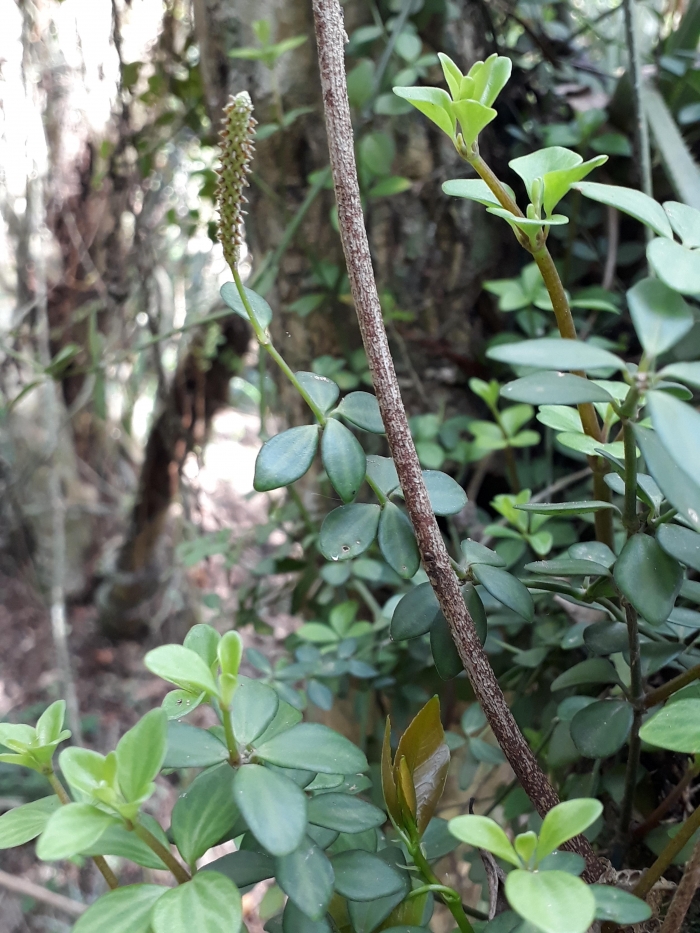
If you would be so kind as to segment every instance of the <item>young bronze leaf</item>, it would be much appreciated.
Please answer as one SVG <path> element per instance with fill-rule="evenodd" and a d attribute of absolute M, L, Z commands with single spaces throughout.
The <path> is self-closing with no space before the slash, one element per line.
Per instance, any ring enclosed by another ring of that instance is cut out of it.
<path fill-rule="evenodd" d="M 390 720 L 387 716 L 382 750 L 381 771 L 382 786 L 385 803 L 388 811 L 392 819 L 397 825 L 401 825 L 401 812 L 399 806 L 395 781 L 393 774 L 390 739 L 391 733 L 391 725 Z"/>

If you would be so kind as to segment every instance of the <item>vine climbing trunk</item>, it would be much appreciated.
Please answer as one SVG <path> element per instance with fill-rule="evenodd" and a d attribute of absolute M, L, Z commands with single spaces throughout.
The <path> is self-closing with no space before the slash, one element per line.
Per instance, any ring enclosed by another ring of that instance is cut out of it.
<path fill-rule="evenodd" d="M 467 610 L 443 540 L 430 504 L 401 396 L 382 316 L 362 210 L 353 143 L 353 135 L 345 76 L 344 53 L 345 32 L 339 0 L 313 0 L 313 5 L 324 109 L 342 243 L 347 265 L 351 290 L 387 436 L 425 569 L 448 623 L 465 669 L 494 734 L 516 775 L 539 813 L 543 815 L 560 801 L 519 729 L 479 640 L 473 621 Z M 593 851 L 585 839 L 578 837 L 568 846 L 586 859 L 588 881 L 600 876 L 600 867 Z"/>

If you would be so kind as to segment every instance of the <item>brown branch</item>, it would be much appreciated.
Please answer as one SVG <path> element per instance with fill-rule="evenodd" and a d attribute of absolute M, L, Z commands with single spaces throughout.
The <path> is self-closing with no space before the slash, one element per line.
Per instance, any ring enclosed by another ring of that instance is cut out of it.
<path fill-rule="evenodd" d="M 325 116 L 341 236 L 354 303 L 378 401 L 392 454 L 425 569 L 448 623 L 465 669 L 494 734 L 514 771 L 539 813 L 543 815 L 560 801 L 515 722 L 468 613 L 443 540 L 430 504 L 402 401 L 381 312 L 362 209 L 354 153 L 352 126 L 345 79 L 344 52 L 345 33 L 339 0 L 313 0 L 313 5 Z M 587 841 L 579 836 L 571 845 L 587 859 L 589 879 L 598 878 L 600 871 L 596 857 Z"/>
<path fill-rule="evenodd" d="M 677 888 L 665 918 L 661 933 L 678 933 L 682 930 L 684 921 L 700 883 L 700 840 L 694 848 L 692 857 L 687 866 L 682 879 Z"/>
<path fill-rule="evenodd" d="M 87 906 L 79 902 L 49 890 L 27 879 L 12 875 L 0 869 L 0 887 L 14 894 L 24 897 L 28 897 L 41 902 L 54 909 L 62 912 L 70 916 L 77 917 L 86 912 Z"/>

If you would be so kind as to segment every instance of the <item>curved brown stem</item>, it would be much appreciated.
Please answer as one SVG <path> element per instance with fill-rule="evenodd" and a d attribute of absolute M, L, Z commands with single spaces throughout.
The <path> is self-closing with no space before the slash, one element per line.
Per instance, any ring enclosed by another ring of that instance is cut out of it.
<path fill-rule="evenodd" d="M 463 598 L 429 500 L 404 408 L 382 317 L 361 204 L 353 144 L 353 133 L 345 79 L 344 54 L 345 33 L 339 0 L 313 0 L 313 5 L 325 117 L 338 211 L 340 232 L 357 316 L 387 437 L 426 572 L 448 623 L 462 662 L 494 734 L 522 785 L 538 811 L 543 815 L 559 802 L 557 795 L 518 728 L 481 644 Z M 598 862 L 588 841 L 579 836 L 571 845 L 586 858 L 591 880 L 601 874 Z"/>

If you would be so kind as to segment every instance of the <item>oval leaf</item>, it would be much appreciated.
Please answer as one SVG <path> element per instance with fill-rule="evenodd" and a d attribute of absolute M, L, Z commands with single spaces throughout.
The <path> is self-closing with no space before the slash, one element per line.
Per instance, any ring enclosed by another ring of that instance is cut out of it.
<path fill-rule="evenodd" d="M 321 920 L 324 916 L 333 892 L 334 870 L 329 860 L 322 850 L 306 837 L 299 848 L 290 854 L 277 859 L 275 873 L 278 884 L 298 908 L 310 919 L 314 921 Z"/>
<path fill-rule="evenodd" d="M 357 391 L 347 394 L 337 408 L 337 412 L 354 425 L 370 433 L 381 434 L 385 433 L 383 422 L 376 397 L 366 392 Z"/>
<path fill-rule="evenodd" d="M 99 898 L 78 920 L 73 928 L 73 933 L 137 933 L 151 933 L 151 915 L 156 901 L 167 892 L 169 888 L 159 885 L 137 884 L 118 888 Z"/>
<path fill-rule="evenodd" d="M 358 556 L 368 549 L 376 537 L 381 511 L 380 505 L 356 503 L 334 509 L 325 518 L 321 528 L 318 544 L 320 552 L 329 560 L 347 560 Z"/>
<path fill-rule="evenodd" d="M 323 412 L 329 411 L 338 399 L 340 390 L 337 384 L 330 379 L 312 372 L 302 372 L 294 373 L 297 379 L 304 389 Z"/>
<path fill-rule="evenodd" d="M 170 721 L 168 725 L 167 736 L 168 742 L 163 767 L 170 769 L 209 767 L 227 760 L 230 755 L 226 746 L 210 733 L 199 728 L 183 723 Z"/>
<path fill-rule="evenodd" d="M 694 319 L 691 309 L 678 293 L 658 279 L 646 278 L 636 283 L 627 293 L 628 306 L 637 335 L 646 354 L 651 357 L 659 356 L 680 341 L 693 325 Z"/>
<path fill-rule="evenodd" d="M 667 554 L 689 567 L 700 572 L 700 534 L 678 525 L 672 524 L 663 524 L 659 529 L 656 536 L 659 543 Z"/>
<path fill-rule="evenodd" d="M 610 352 L 595 345 L 579 341 L 550 338 L 541 338 L 515 343 L 501 344 L 487 350 L 487 357 L 514 366 L 528 366 L 548 370 L 576 370 L 587 371 L 603 369 L 621 370 L 625 368 L 624 361 Z"/>
<path fill-rule="evenodd" d="M 668 619 L 683 581 L 683 572 L 678 562 L 666 554 L 655 539 L 643 534 L 635 534 L 627 541 L 614 567 L 614 579 L 619 589 L 640 615 L 650 623 L 660 625 Z"/>
<path fill-rule="evenodd" d="M 272 319 L 272 311 L 267 301 L 255 292 L 245 287 L 243 289 L 256 321 L 260 328 L 264 330 L 268 327 Z M 231 282 L 224 284 L 220 290 L 220 295 L 225 304 L 245 320 L 249 320 L 249 316 L 235 283 Z"/>
<path fill-rule="evenodd" d="M 440 611 L 438 602 L 430 583 L 426 582 L 418 585 L 401 598 L 394 611 L 391 621 L 391 635 L 394 640 L 401 640 L 417 637 L 430 631 L 434 619 Z"/>
<path fill-rule="evenodd" d="M 552 808 L 546 815 L 540 830 L 537 851 L 537 859 L 541 860 L 563 844 L 581 833 L 595 822 L 604 810 L 600 801 L 590 798 L 579 798 L 563 802 Z"/>
<path fill-rule="evenodd" d="M 334 774 L 352 774 L 367 770 L 368 764 L 364 753 L 348 739 L 326 726 L 316 723 L 301 723 L 258 746 L 254 750 L 258 757 L 280 767 L 312 771 L 319 773 Z"/>
<path fill-rule="evenodd" d="M 658 747 L 687 754 L 700 754 L 700 699 L 691 698 L 677 701 L 669 704 L 643 724 L 640 730 L 642 740 Z"/>
<path fill-rule="evenodd" d="M 515 866 L 519 868 L 521 863 L 510 841 L 502 828 L 493 820 L 488 817 L 475 815 L 462 815 L 449 820 L 448 826 L 450 833 L 461 841 L 477 848 L 484 849 Z"/>
<path fill-rule="evenodd" d="M 377 807 L 349 794 L 335 793 L 325 793 L 310 799 L 308 807 L 308 816 L 309 822 L 322 827 L 340 832 L 357 833 L 381 826 L 387 820 L 384 812 Z"/>
<path fill-rule="evenodd" d="M 242 907 L 240 894 L 233 882 L 222 874 L 211 871 L 196 874 L 190 881 L 169 890 L 156 902 L 152 916 L 153 933 L 192 933 L 199 930 L 208 933 L 238 933 L 242 928 Z"/>
<path fill-rule="evenodd" d="M 268 440 L 260 450 L 256 458 L 254 488 L 259 492 L 268 491 L 289 485 L 304 476 L 312 464 L 318 445 L 319 425 L 306 425 L 289 429 Z"/>
<path fill-rule="evenodd" d="M 431 506 L 435 515 L 442 516 L 456 514 L 467 504 L 467 495 L 460 485 L 449 475 L 439 471 L 425 470 L 423 475 Z"/>
<path fill-rule="evenodd" d="M 333 858 L 332 863 L 335 876 L 335 890 L 344 897 L 356 901 L 371 901 L 377 898 L 387 897 L 405 889 L 405 880 L 398 870 L 372 853 L 358 849 L 341 853 Z"/>
<path fill-rule="evenodd" d="M 225 837 L 237 819 L 238 811 L 234 802 L 232 788 L 234 772 L 227 762 L 198 775 L 176 802 L 172 812 L 172 836 L 183 858 L 191 866 L 209 849 Z"/>
<path fill-rule="evenodd" d="M 203 691 L 211 695 L 217 695 L 217 686 L 210 669 L 197 653 L 183 646 L 172 644 L 159 647 L 148 652 L 144 658 L 144 663 L 148 670 L 165 680 L 175 684 L 180 687 L 197 693 Z"/>
<path fill-rule="evenodd" d="M 484 564 L 475 564 L 472 568 L 472 572 L 479 583 L 497 600 L 531 623 L 534 616 L 534 606 L 531 595 L 525 586 L 515 577 L 503 569 Z"/>
<path fill-rule="evenodd" d="M 586 757 L 596 759 L 603 759 L 614 755 L 626 742 L 633 722 L 634 712 L 631 704 L 621 700 L 602 700 L 588 705 L 574 716 L 570 725 L 571 736 L 578 750 Z"/>
<path fill-rule="evenodd" d="M 50 816 L 60 807 L 60 801 L 55 794 L 14 808 L 0 816 L 0 850 L 21 845 L 37 837 L 45 828 Z"/>
<path fill-rule="evenodd" d="M 286 855 L 298 848 L 304 836 L 307 819 L 307 804 L 305 795 L 293 781 L 281 774 L 259 765 L 249 764 L 241 766 L 235 776 L 233 784 L 234 800 L 254 836 L 267 851 L 276 856 Z"/>
<path fill-rule="evenodd" d="M 660 204 L 644 193 L 630 188 L 590 182 L 580 182 L 573 186 L 586 197 L 599 202 L 613 207 L 633 217 L 649 227 L 660 236 L 672 240 L 674 235 L 669 221 Z"/>
<path fill-rule="evenodd" d="M 59 808 L 50 817 L 36 847 L 38 857 L 47 862 L 71 857 L 85 851 L 98 840 L 109 826 L 119 825 L 120 821 L 101 810 L 88 804 L 78 803 L 70 803 Z"/>
<path fill-rule="evenodd" d="M 519 915 L 545 933 L 586 933 L 594 919 L 596 904 L 594 896 L 582 880 L 570 874 L 559 871 L 529 872 L 516 869 L 507 876 L 505 890 L 509 902 Z"/>
<path fill-rule="evenodd" d="M 644 901 L 630 893 L 619 888 L 605 885 L 591 885 L 589 889 L 593 894 L 596 902 L 596 919 L 612 921 L 621 925 L 629 925 L 641 923 L 651 918 L 652 912 L 648 904 Z"/>
<path fill-rule="evenodd" d="M 569 373 L 544 371 L 520 378 L 507 384 L 501 388 L 501 396 L 509 400 L 537 405 L 547 404 L 562 405 L 574 405 L 590 402 L 606 403 L 612 401 L 610 394 L 602 387 L 589 380 Z"/>
<path fill-rule="evenodd" d="M 411 579 L 418 570 L 420 565 L 420 556 L 410 520 L 402 510 L 390 501 L 386 501 L 383 506 L 378 528 L 378 543 L 384 557 L 388 564 L 404 579 Z"/>
<path fill-rule="evenodd" d="M 321 444 L 321 454 L 324 467 L 333 486 L 345 504 L 353 501 L 365 477 L 366 471 L 366 459 L 365 454 L 358 440 L 350 430 L 334 418 L 329 418 L 323 432 Z"/>
<path fill-rule="evenodd" d="M 234 695 L 232 706 L 232 724 L 236 741 L 242 745 L 247 745 L 251 743 L 262 734 L 272 721 L 277 713 L 279 705 L 279 698 L 275 690 L 259 681 L 249 680 L 240 684 Z"/>

